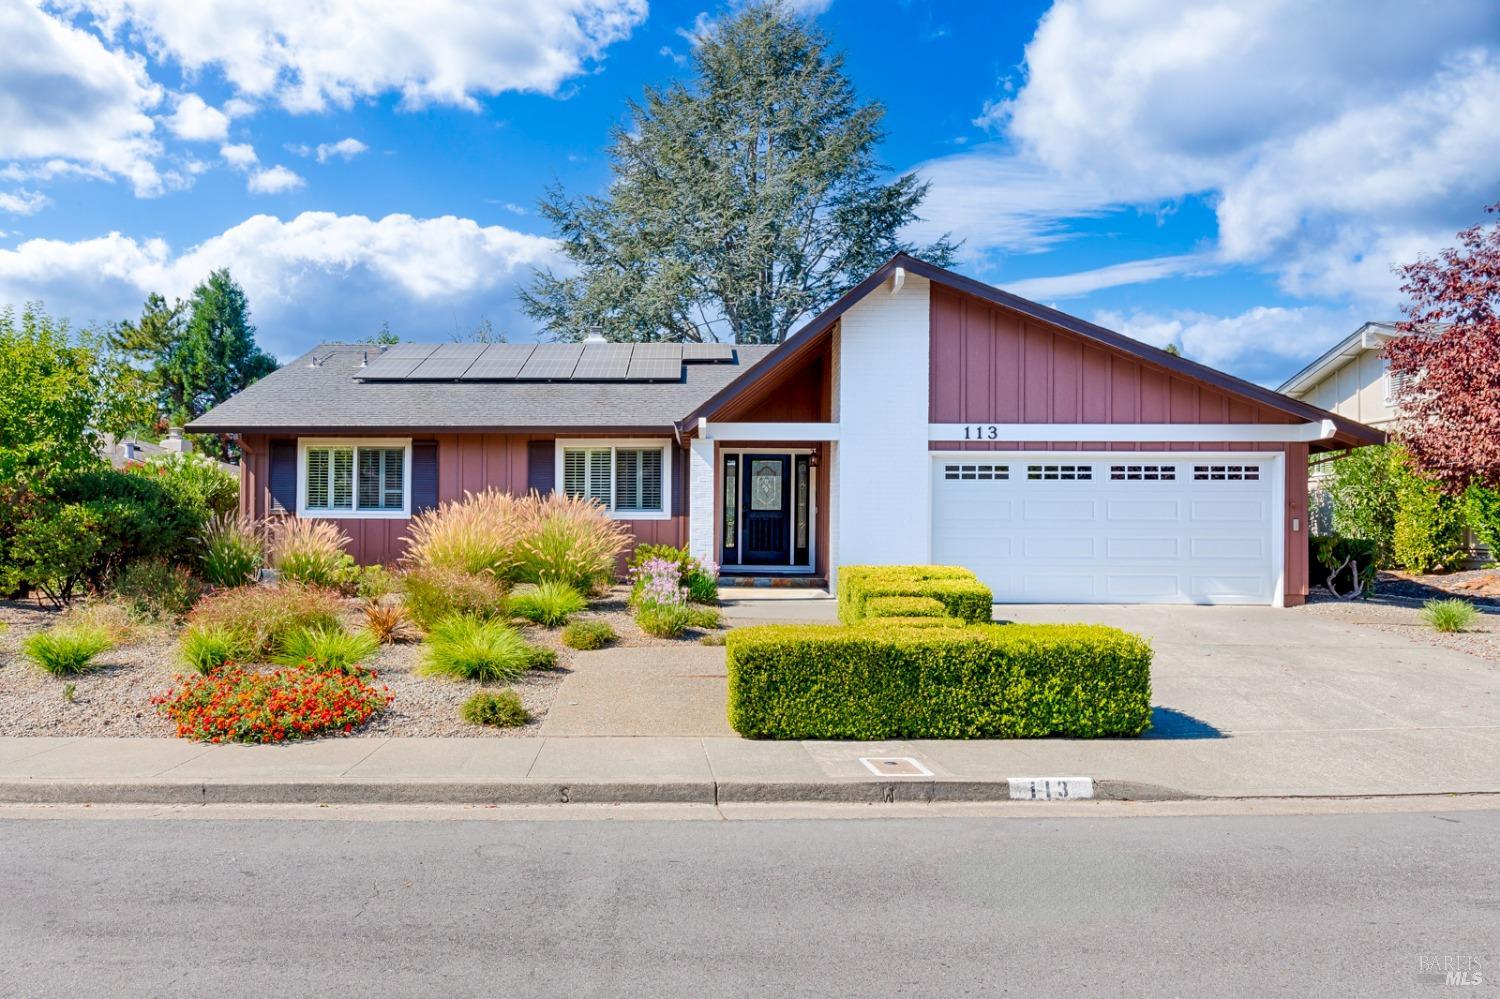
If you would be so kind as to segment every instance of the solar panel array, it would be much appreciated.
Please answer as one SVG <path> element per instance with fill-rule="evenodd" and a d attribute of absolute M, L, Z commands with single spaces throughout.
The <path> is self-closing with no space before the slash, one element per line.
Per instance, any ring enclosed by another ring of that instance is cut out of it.
<path fill-rule="evenodd" d="M 389 347 L 358 371 L 357 378 L 366 381 L 549 381 L 605 382 L 614 381 L 681 381 L 685 364 L 735 363 L 736 356 L 733 344 L 625 343 L 588 343 L 496 344 L 399 344 Z"/>

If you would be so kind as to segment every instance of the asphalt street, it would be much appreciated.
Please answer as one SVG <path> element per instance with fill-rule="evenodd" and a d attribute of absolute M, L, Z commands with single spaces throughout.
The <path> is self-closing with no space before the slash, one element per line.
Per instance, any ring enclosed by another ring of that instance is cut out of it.
<path fill-rule="evenodd" d="M 0 819 L 0 994 L 7 996 L 883 996 L 1433 995 L 1447 993 L 1445 966 L 1500 985 L 1500 811 L 1440 813 L 1159 817 L 828 819 L 743 821 L 388 821 Z"/>

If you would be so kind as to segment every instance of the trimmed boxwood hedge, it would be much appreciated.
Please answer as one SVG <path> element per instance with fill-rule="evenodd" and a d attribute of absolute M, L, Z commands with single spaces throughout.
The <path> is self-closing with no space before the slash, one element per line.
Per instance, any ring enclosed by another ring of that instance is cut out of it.
<path fill-rule="evenodd" d="M 993 595 L 970 570 L 954 566 L 913 565 L 909 566 L 843 566 L 838 571 L 838 608 L 841 622 L 855 625 L 870 615 L 869 601 L 883 597 L 928 597 L 938 600 L 950 616 L 972 622 L 988 622 L 991 618 Z"/>
<path fill-rule="evenodd" d="M 866 619 L 901 617 L 947 617 L 947 609 L 941 601 L 933 597 L 925 596 L 883 596 L 868 599 L 866 603 Z"/>
<path fill-rule="evenodd" d="M 1090 625 L 1009 625 L 909 628 L 818 626 L 766 626 L 732 630 L 728 637 L 729 721 L 745 737 L 787 739 L 1004 738 L 1050 736 L 1096 737 L 1139 734 L 1150 724 L 1150 646 L 1140 638 L 1117 629 Z"/>
<path fill-rule="evenodd" d="M 868 617 L 858 625 L 863 628 L 966 628 L 971 626 L 969 622 L 943 615 L 941 616 L 914 616 Z"/>

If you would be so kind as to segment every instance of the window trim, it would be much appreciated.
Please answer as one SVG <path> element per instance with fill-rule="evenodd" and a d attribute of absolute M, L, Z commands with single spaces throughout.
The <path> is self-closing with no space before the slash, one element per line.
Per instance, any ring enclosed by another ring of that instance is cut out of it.
<path fill-rule="evenodd" d="M 554 469 L 554 493 L 564 494 L 566 453 L 570 450 L 611 449 L 611 504 L 607 512 L 611 519 L 625 521 L 668 520 L 672 518 L 671 476 L 673 461 L 672 449 L 673 443 L 670 438 L 557 438 L 555 442 Z M 613 505 L 616 469 L 614 452 L 618 449 L 658 449 L 662 452 L 661 481 L 662 511 L 630 510 L 618 510 Z"/>
<path fill-rule="evenodd" d="M 412 438 L 375 438 L 347 437 L 343 438 L 297 438 L 297 487 L 296 516 L 305 519 L 407 519 L 411 518 Z M 347 510 L 338 510 L 308 507 L 306 502 L 307 490 L 307 455 L 310 448 L 347 447 L 355 450 L 353 461 L 353 496 L 355 508 Z M 360 448 L 384 449 L 399 448 L 403 449 L 403 495 L 401 509 L 359 509 L 358 504 L 358 452 Z"/>

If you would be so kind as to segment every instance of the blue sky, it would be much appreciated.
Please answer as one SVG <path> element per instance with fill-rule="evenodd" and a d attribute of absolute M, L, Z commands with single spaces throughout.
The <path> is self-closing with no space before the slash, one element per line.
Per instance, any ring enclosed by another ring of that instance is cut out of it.
<path fill-rule="evenodd" d="M 603 147 L 630 98 L 685 73 L 694 32 L 734 7 L 641 0 L 87 0 L 0 0 L 0 36 L 15 40 L 0 73 L 0 303 L 38 299 L 80 325 L 133 316 L 148 291 L 184 296 L 211 267 L 228 265 L 248 290 L 262 344 L 285 359 L 324 339 L 361 339 L 386 323 L 407 338 L 445 339 L 487 320 L 516 340 L 533 334 L 514 297 L 533 267 L 558 260 L 535 203 L 547 184 L 599 193 L 609 178 Z M 916 170 L 933 185 L 916 238 L 949 231 L 966 242 L 958 270 L 1253 379 L 1274 384 L 1367 318 L 1392 318 L 1400 301 L 1392 264 L 1438 250 L 1500 193 L 1500 6 L 1491 2 L 1164 2 L 1104 0 L 968 3 L 921 0 L 799 0 L 795 7 L 832 38 L 861 94 L 887 107 L 884 159 L 895 172 Z"/>

